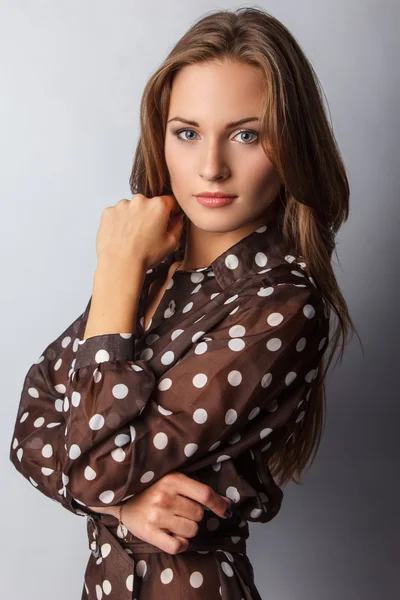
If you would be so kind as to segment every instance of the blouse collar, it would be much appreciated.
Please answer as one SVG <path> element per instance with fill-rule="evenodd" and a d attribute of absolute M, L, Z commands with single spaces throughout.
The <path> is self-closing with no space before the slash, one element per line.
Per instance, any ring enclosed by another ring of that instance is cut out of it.
<path fill-rule="evenodd" d="M 257 273 L 261 274 L 286 261 L 290 262 L 294 260 L 284 242 L 280 224 L 276 218 L 254 230 L 222 253 L 206 267 L 194 269 L 179 269 L 174 273 L 174 277 L 187 277 L 196 278 L 195 273 L 214 275 L 220 287 L 224 289 L 239 279 Z M 182 251 L 176 250 L 169 254 L 156 268 L 151 271 L 154 275 L 162 268 L 168 269 L 172 263 L 178 260 L 182 260 Z"/>

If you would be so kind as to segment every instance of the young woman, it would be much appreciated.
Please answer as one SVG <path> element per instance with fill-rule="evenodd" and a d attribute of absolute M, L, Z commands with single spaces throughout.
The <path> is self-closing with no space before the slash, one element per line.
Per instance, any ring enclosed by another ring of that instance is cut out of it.
<path fill-rule="evenodd" d="M 316 75 L 294 38 L 278 20 L 256 8 L 242 8 L 236 11 L 218 11 L 205 16 L 190 28 L 146 85 L 141 106 L 141 133 L 130 180 L 133 196 L 103 210 L 96 242 L 98 260 L 91 296 L 84 312 L 42 353 L 25 378 L 10 453 L 11 462 L 38 490 L 77 515 L 86 516 L 91 554 L 85 573 L 82 598 L 150 599 L 158 597 L 217 600 L 260 599 L 247 553 L 248 521 L 267 523 L 280 511 L 283 485 L 290 480 L 300 483 L 301 474 L 318 449 L 324 419 L 325 375 L 342 334 L 342 354 L 349 328 L 354 328 L 331 265 L 336 233 L 349 212 L 349 185 L 335 140 L 326 118 Z M 334 331 L 329 325 L 334 312 L 339 322 Z M 223 515 L 230 499 L 231 515 Z"/>

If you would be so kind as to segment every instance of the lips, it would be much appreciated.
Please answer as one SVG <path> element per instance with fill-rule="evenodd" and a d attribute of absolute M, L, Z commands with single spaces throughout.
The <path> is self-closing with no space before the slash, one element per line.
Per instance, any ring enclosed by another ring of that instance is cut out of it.
<path fill-rule="evenodd" d="M 208 207 L 221 207 L 231 203 L 234 201 L 235 197 L 231 196 L 230 197 L 210 196 L 196 196 L 197 201 L 201 204 Z"/>

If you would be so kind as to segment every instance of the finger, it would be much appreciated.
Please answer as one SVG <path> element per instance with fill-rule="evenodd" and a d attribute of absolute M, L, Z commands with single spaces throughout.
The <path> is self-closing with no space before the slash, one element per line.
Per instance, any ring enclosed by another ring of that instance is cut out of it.
<path fill-rule="evenodd" d="M 162 529 L 154 528 L 151 533 L 151 544 L 170 554 L 176 554 L 183 551 L 187 548 L 189 544 L 188 540 L 180 536 L 175 536 L 166 530 Z"/>
<path fill-rule="evenodd" d="M 170 237 L 171 241 L 171 245 L 175 247 L 178 243 L 182 233 L 183 229 L 184 213 L 180 213 L 182 214 L 172 217 L 168 224 L 167 232 Z"/>
<path fill-rule="evenodd" d="M 173 505 L 173 513 L 177 516 L 183 517 L 187 519 L 191 519 L 193 521 L 199 522 L 203 519 L 204 513 L 204 508 L 202 504 L 182 495 L 179 493 L 177 493 L 174 500 Z"/>
<path fill-rule="evenodd" d="M 179 516 L 170 513 L 167 519 L 163 520 L 163 527 L 175 535 L 179 535 L 185 538 L 191 538 L 196 536 L 198 532 L 199 527 L 196 521 Z"/>
<path fill-rule="evenodd" d="M 180 541 L 182 546 L 182 550 L 179 551 L 182 552 L 183 552 L 188 548 L 189 544 L 189 539 L 188 541 L 185 537 L 175 534 L 171 534 L 179 541 Z"/>
<path fill-rule="evenodd" d="M 225 518 L 225 512 L 228 506 L 230 505 L 226 498 L 220 495 L 209 486 L 191 478 L 180 472 L 174 472 L 173 478 L 171 479 L 171 483 L 174 487 L 176 492 L 198 502 L 223 518 Z"/>

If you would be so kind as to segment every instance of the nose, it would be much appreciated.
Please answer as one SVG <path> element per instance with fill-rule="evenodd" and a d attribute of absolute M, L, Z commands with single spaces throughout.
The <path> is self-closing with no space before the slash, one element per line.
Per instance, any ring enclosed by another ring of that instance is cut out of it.
<path fill-rule="evenodd" d="M 230 168 L 226 159 L 226 157 L 220 145 L 216 142 L 211 142 L 205 146 L 200 161 L 199 173 L 201 177 L 209 181 L 211 181 L 222 178 L 227 178 L 230 173 Z"/>

